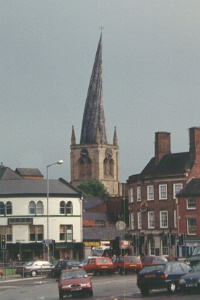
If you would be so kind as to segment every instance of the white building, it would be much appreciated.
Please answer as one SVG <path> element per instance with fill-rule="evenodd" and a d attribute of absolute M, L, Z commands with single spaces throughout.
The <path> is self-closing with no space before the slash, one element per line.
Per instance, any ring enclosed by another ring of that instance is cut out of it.
<path fill-rule="evenodd" d="M 0 175 L 0 234 L 6 234 L 7 240 L 7 246 L 4 254 L 1 249 L 1 256 L 5 255 L 6 260 L 12 259 L 13 260 L 19 259 L 24 260 L 36 258 L 53 258 L 57 259 L 66 257 L 67 255 L 71 258 L 81 259 L 83 257 L 82 214 L 82 206 L 81 193 L 79 192 L 63 179 L 55 180 L 49 180 L 49 197 L 47 197 L 47 180 L 41 179 L 25 179 L 19 175 L 16 179 L 5 179 Z M 46 208 L 48 203 L 49 209 Z"/>

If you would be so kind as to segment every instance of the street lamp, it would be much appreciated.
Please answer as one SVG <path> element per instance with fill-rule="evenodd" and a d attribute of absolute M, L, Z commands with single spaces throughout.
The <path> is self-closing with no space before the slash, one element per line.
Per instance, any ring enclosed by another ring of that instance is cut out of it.
<path fill-rule="evenodd" d="M 48 170 L 50 166 L 58 164 L 63 164 L 63 160 L 60 160 L 47 166 L 47 242 L 48 244 L 49 236 L 49 181 Z M 49 243 L 48 245 L 48 262 L 49 260 Z"/>

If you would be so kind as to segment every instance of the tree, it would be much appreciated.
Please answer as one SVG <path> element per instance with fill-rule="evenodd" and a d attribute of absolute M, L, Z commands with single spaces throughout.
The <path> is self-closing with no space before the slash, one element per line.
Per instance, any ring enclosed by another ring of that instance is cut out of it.
<path fill-rule="evenodd" d="M 100 181 L 96 180 L 86 180 L 88 181 L 83 181 L 78 187 L 77 185 L 78 190 L 80 190 L 83 194 L 84 196 L 89 197 L 97 197 L 104 198 L 105 196 L 108 197 L 109 195 L 105 187 Z"/>

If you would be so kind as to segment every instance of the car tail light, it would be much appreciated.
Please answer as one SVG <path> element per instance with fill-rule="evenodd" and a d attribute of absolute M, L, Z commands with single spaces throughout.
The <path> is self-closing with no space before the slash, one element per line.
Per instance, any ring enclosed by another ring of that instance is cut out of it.
<path fill-rule="evenodd" d="M 163 273 L 161 276 L 161 278 L 165 279 L 169 276 L 167 274 Z"/>

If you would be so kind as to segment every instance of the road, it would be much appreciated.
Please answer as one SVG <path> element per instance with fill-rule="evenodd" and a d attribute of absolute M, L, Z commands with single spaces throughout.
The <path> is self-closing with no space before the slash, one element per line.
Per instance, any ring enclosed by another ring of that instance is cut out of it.
<path fill-rule="evenodd" d="M 199 300 L 200 296 L 199 294 L 185 295 L 178 293 L 175 295 L 167 295 L 166 291 L 151 291 L 149 297 L 142 297 L 138 288 L 136 284 L 136 275 L 127 275 L 125 276 L 116 274 L 111 276 L 93 276 L 93 282 L 94 296 L 90 299 L 97 300 L 128 300 L 133 299 L 160 300 L 178 300 L 176 299 L 185 300 Z M 23 279 L 19 278 L 14 280 L 10 280 L 10 278 L 0 280 L 0 299 L 3 300 L 58 300 L 58 295 L 56 279 L 39 277 L 35 278 L 27 278 Z M 73 298 L 74 300 L 81 298 Z"/>

